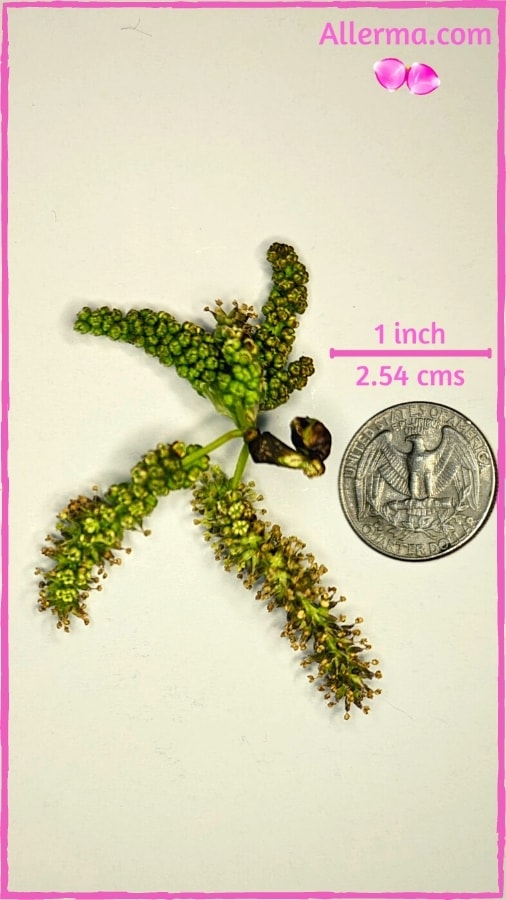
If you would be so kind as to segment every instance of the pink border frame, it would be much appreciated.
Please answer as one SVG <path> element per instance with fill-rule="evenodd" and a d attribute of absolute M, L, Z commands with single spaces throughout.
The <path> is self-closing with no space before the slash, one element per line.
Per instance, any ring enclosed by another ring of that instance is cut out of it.
<path fill-rule="evenodd" d="M 451 900 L 460 898 L 504 898 L 505 803 L 505 652 L 504 639 L 505 611 L 505 557 L 503 544 L 505 519 L 505 381 L 504 288 L 506 284 L 505 249 L 506 162 L 505 158 L 506 18 L 506 0 L 474 2 L 470 0 L 434 2 L 341 2 L 337 0 L 305 0 L 282 2 L 229 2 L 225 0 L 190 0 L 131 2 L 105 2 L 101 0 L 43 0 L 39 2 L 12 1 L 2 4 L 2 28 L 0 74 L 1 147 L 1 201 L 2 307 L 1 461 L 2 495 L 2 598 L 0 613 L 0 652 L 1 656 L 0 723 L 1 760 L 0 805 L 0 899 L 49 900 L 53 898 L 75 898 L 81 900 L 120 900 L 124 898 L 141 898 L 145 900 L 219 900 L 223 898 L 280 900 L 327 900 L 334 898 L 381 898 Z M 498 258 L 497 364 L 498 480 L 497 513 L 497 580 L 498 594 L 497 617 L 499 662 L 498 671 L 497 882 L 498 892 L 387 892 L 379 893 L 291 892 L 151 893 L 125 892 L 21 892 L 8 890 L 8 779 L 9 757 L 8 735 L 9 721 L 8 570 L 8 518 L 9 500 L 8 453 L 9 369 L 8 246 L 8 129 L 9 99 L 8 12 L 10 8 L 37 8 L 119 8 L 238 9 L 299 8 L 342 9 L 365 8 L 387 9 L 444 8 L 450 9 L 471 8 L 496 9 L 498 13 L 498 47 L 497 218 Z"/>

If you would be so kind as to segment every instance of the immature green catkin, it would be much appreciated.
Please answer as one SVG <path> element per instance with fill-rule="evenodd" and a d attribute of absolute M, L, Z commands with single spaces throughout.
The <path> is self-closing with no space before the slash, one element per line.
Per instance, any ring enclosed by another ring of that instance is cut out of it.
<path fill-rule="evenodd" d="M 107 307 L 92 309 L 85 307 L 76 315 L 74 328 L 78 333 L 105 336 L 113 340 L 131 344 L 142 349 L 149 355 L 157 358 L 162 365 L 175 368 L 179 375 L 189 381 L 199 394 L 205 395 L 207 386 L 215 381 L 220 370 L 226 367 L 220 357 L 219 349 L 214 342 L 212 333 L 193 322 L 187 321 L 182 323 L 169 313 L 162 311 L 157 312 L 150 309 L 130 310 L 126 313 Z"/>
<path fill-rule="evenodd" d="M 79 333 L 103 336 L 138 347 L 167 367 L 174 367 L 178 375 L 186 379 L 200 395 L 211 399 L 218 410 L 231 417 L 239 427 L 246 428 L 253 423 L 259 410 L 271 410 L 286 402 L 293 391 L 303 389 L 314 370 L 313 360 L 306 356 L 288 362 L 293 345 L 298 318 L 306 309 L 308 273 L 291 246 L 275 242 L 268 250 L 267 258 L 272 268 L 272 285 L 268 299 L 262 308 L 263 318 L 261 324 L 252 324 L 249 320 L 256 317 L 255 311 L 249 306 L 235 302 L 227 313 L 219 300 L 213 309 L 209 309 L 217 323 L 214 330 L 208 330 L 190 321 L 180 322 L 168 312 L 148 309 L 132 309 L 126 313 L 105 306 L 94 309 L 85 306 L 77 315 L 73 328 Z"/>
<path fill-rule="evenodd" d="M 235 485 L 219 467 L 212 467 L 200 478 L 193 489 L 193 508 L 198 517 L 195 522 L 205 528 L 205 538 L 211 542 L 217 559 L 222 561 L 227 571 L 235 570 L 247 589 L 257 587 L 257 598 L 266 601 L 268 610 L 283 608 L 287 621 L 281 635 L 288 638 L 294 650 L 308 651 L 301 662 L 302 667 L 315 670 L 308 677 L 324 695 L 330 708 L 343 700 L 346 719 L 353 704 L 368 713 L 370 707 L 363 702 L 381 691 L 369 686 L 370 680 L 381 678 L 381 671 L 370 668 L 378 662 L 364 660 L 362 655 L 372 647 L 357 626 L 363 621 L 359 618 L 347 625 L 345 615 L 334 616 L 330 610 L 343 600 L 334 601 L 335 587 L 323 587 L 320 580 L 327 570 L 316 563 L 312 555 L 304 552 L 304 544 L 295 537 L 284 537 L 278 525 L 272 526 L 260 516 L 265 512 L 256 505 L 262 498 L 255 493 L 253 483 Z"/>
<path fill-rule="evenodd" d="M 185 378 L 200 395 L 209 398 L 220 412 L 230 416 L 239 427 L 246 428 L 255 421 L 258 413 L 263 370 L 259 356 L 260 352 L 253 339 L 254 328 L 247 323 L 254 311 L 249 307 L 235 303 L 227 314 L 218 300 L 213 309 L 209 309 L 217 323 L 213 331 L 208 331 L 191 322 L 180 323 L 170 314 L 147 309 L 131 310 L 124 315 L 121 311 L 104 307 L 95 310 L 85 307 L 78 313 L 74 326 L 77 331 L 124 341 L 141 348 L 167 366 L 173 366 L 179 376 Z"/>
<path fill-rule="evenodd" d="M 292 246 L 276 242 L 269 247 L 267 259 L 272 269 L 272 285 L 268 299 L 262 308 L 263 320 L 256 332 L 255 339 L 261 351 L 261 356 L 264 368 L 264 389 L 261 402 L 261 410 L 271 410 L 286 402 L 293 391 L 303 389 L 314 372 L 314 366 L 311 358 L 303 356 L 296 360 L 288 363 L 298 327 L 298 316 L 303 314 L 307 306 L 307 283 L 310 276 Z"/>
<path fill-rule="evenodd" d="M 219 411 L 229 415 L 241 430 L 248 429 L 256 423 L 263 383 L 263 369 L 259 348 L 254 339 L 255 327 L 249 323 L 249 319 L 255 315 L 254 310 L 246 305 L 234 302 L 230 310 L 226 311 L 218 300 L 213 308 L 209 309 L 217 323 L 213 333 L 213 345 L 218 348 L 222 363 L 214 383 L 208 385 L 205 393 Z"/>
<path fill-rule="evenodd" d="M 71 501 L 58 515 L 56 527 L 58 534 L 48 536 L 41 552 L 55 563 L 49 570 L 36 569 L 36 574 L 44 578 L 39 584 L 39 610 L 49 609 L 58 617 L 57 627 L 69 632 L 71 615 L 81 618 L 85 624 L 89 623 L 86 601 L 91 589 L 101 590 L 100 579 L 106 577 L 106 567 L 121 563 L 121 559 L 114 551 L 121 550 L 125 531 L 143 530 L 143 520 L 155 509 L 159 498 L 174 490 L 191 487 L 209 465 L 209 456 L 199 455 L 200 445 L 170 444 L 160 444 L 146 454 L 131 470 L 131 479 L 111 486 L 101 498 L 98 494 L 91 497 L 81 496 Z"/>

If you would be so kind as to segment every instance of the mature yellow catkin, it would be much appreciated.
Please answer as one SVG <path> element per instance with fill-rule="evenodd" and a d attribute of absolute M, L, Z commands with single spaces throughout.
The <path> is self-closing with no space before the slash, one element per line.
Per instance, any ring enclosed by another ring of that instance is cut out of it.
<path fill-rule="evenodd" d="M 342 700 L 347 718 L 352 704 L 368 713 L 370 708 L 365 702 L 381 691 L 371 687 L 371 681 L 381 678 L 381 672 L 376 668 L 377 660 L 367 661 L 363 655 L 372 648 L 357 626 L 363 621 L 357 617 L 352 624 L 347 623 L 344 615 L 334 616 L 330 610 L 345 599 L 333 600 L 336 588 L 323 586 L 321 580 L 326 571 L 305 549 L 304 545 L 297 537 L 285 537 L 278 526 L 266 522 L 257 504 L 262 498 L 256 494 L 253 483 L 235 485 L 219 467 L 211 467 L 196 483 L 193 493 L 193 507 L 197 517 L 195 521 L 205 529 L 205 537 L 212 543 L 216 558 L 222 561 L 226 570 L 236 572 L 247 588 L 256 588 L 258 598 L 265 601 L 269 612 L 279 607 L 285 611 L 286 623 L 281 635 L 288 638 L 293 649 L 305 653 L 300 665 L 313 671 L 307 676 L 317 687 L 332 708 Z"/>

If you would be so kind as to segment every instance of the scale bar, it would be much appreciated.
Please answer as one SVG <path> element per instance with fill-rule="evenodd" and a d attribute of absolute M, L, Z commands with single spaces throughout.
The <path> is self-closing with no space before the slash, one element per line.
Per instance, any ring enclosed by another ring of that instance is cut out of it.
<path fill-rule="evenodd" d="M 330 358 L 341 357 L 477 357 L 492 358 L 492 348 L 478 349 L 458 349 L 454 350 L 448 349 L 416 349 L 412 350 L 402 349 L 364 349 L 348 350 L 336 349 L 331 347 L 329 351 Z"/>

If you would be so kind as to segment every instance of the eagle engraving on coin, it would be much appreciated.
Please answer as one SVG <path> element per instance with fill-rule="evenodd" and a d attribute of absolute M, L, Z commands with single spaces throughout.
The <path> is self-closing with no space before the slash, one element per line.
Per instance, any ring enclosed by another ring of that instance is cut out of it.
<path fill-rule="evenodd" d="M 415 433 L 406 437 L 407 449 L 397 449 L 393 442 L 392 431 L 381 432 L 371 443 L 365 452 L 357 471 L 356 487 L 359 519 L 363 517 L 368 502 L 381 515 L 392 521 L 392 511 L 406 510 L 405 526 L 416 531 L 418 521 L 430 511 L 436 518 L 441 511 L 441 520 L 444 521 L 449 495 L 445 496 L 446 489 L 453 487 L 458 510 L 468 505 L 474 509 L 478 509 L 479 481 L 479 468 L 463 438 L 452 428 L 444 426 L 439 444 L 434 449 L 427 449 L 424 436 Z M 388 501 L 388 486 L 407 499 L 402 501 Z"/>
<path fill-rule="evenodd" d="M 384 410 L 364 425 L 351 441 L 344 455 L 340 475 L 340 496 L 344 511 L 351 525 L 366 542 L 381 552 L 402 559 L 431 559 L 457 548 L 477 531 L 490 510 L 495 495 L 495 468 L 492 454 L 483 436 L 471 422 L 450 408 L 432 404 L 411 403 Z"/>

